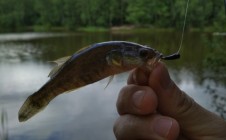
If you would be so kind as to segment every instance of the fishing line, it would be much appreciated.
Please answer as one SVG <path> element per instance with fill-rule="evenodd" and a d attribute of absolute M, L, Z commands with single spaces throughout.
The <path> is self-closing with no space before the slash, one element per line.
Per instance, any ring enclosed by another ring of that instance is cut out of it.
<path fill-rule="evenodd" d="M 184 38 L 184 35 L 186 23 L 188 10 L 190 0 L 187 0 L 186 9 L 185 13 L 183 26 L 181 38 L 179 49 L 178 48 L 177 54 L 179 54 L 180 50 L 181 50 Z M 225 1 L 226 1 L 226 0 L 225 0 Z"/>
<path fill-rule="evenodd" d="M 167 60 L 172 60 L 180 58 L 180 54 L 179 53 L 182 47 L 183 42 L 184 38 L 184 35 L 186 23 L 187 18 L 188 8 L 190 0 L 187 0 L 186 8 L 185 13 L 183 26 L 181 38 L 180 45 L 178 51 L 176 53 L 166 56 L 162 56 L 162 59 Z"/>

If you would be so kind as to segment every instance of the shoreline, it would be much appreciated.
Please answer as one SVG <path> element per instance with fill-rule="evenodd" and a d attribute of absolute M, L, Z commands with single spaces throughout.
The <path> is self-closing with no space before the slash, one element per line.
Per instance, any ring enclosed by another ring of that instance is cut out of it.
<path fill-rule="evenodd" d="M 148 26 L 143 26 L 127 25 L 124 25 L 120 26 L 113 26 L 108 28 L 106 27 L 99 27 L 91 26 L 83 27 L 79 27 L 75 29 L 69 29 L 65 27 L 51 27 L 39 26 L 27 27 L 21 28 L 17 30 L 10 30 L 0 31 L 0 33 L 11 33 L 30 32 L 106 32 L 117 33 L 121 33 L 140 32 L 147 31 L 160 32 L 169 32 L 176 31 L 180 31 L 183 29 L 177 28 L 164 28 Z M 196 28 L 186 27 L 188 28 L 184 31 L 193 32 L 213 32 L 225 33 L 226 31 L 224 30 L 221 31 L 216 29 L 213 27 L 200 28 Z"/>

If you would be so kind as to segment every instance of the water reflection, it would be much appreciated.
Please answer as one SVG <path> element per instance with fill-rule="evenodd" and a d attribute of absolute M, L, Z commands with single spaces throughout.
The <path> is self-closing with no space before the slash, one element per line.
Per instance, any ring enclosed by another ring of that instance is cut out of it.
<path fill-rule="evenodd" d="M 202 84 L 206 87 L 206 91 L 205 93 L 209 94 L 212 98 L 212 102 L 213 102 L 212 106 L 217 113 L 222 117 L 226 119 L 226 97 L 225 93 L 226 77 L 225 71 L 226 67 L 226 62 L 225 55 L 226 57 L 225 46 L 225 41 L 226 37 L 224 36 L 215 36 L 212 38 L 206 39 L 205 41 L 207 45 L 208 48 L 210 48 L 210 51 L 206 56 L 203 61 L 203 65 L 205 69 L 203 75 L 206 79 L 204 84 Z"/>
<path fill-rule="evenodd" d="M 30 32 L 32 33 L 14 33 L 0 34 L 0 42 L 15 41 L 27 40 L 31 40 L 43 38 L 49 38 L 51 37 L 64 36 L 69 34 L 59 33 L 45 33 L 39 32 L 41 33 L 35 32 L 37 33 Z"/>
<path fill-rule="evenodd" d="M 1 97 L 4 96 L 8 97 L 13 96 L 21 95 L 29 93 L 33 91 L 36 89 L 40 88 L 41 85 L 48 79 L 46 75 L 48 74 L 50 68 L 49 67 L 49 66 L 39 63 L 25 62 L 27 63 L 23 63 L 3 64 L 0 68 L 1 78 L 0 85 L 1 93 Z M 3 98 L 0 98 L 0 102 L 1 100 Z"/>
<path fill-rule="evenodd" d="M 98 33 L 93 34 L 79 33 L 61 36 L 38 35 L 37 38 L 29 38 L 29 33 L 21 40 L 12 39 L 14 40 L 6 39 L 0 43 L 0 107 L 4 106 L 8 114 L 8 123 L 9 139 L 21 140 L 24 139 L 40 140 L 59 139 L 107 139 L 111 140 L 115 139 L 112 131 L 113 123 L 118 117 L 115 105 L 119 90 L 126 84 L 127 73 L 116 76 L 112 83 L 104 90 L 107 82 L 107 78 L 98 82 L 75 91 L 69 94 L 65 94 L 57 97 L 45 110 L 34 117 L 30 120 L 24 123 L 19 123 L 17 117 L 18 110 L 27 97 L 29 95 L 40 88 L 48 79 L 47 76 L 52 66 L 48 61 L 72 54 L 81 47 L 92 43 L 110 40 L 126 40 L 151 45 L 165 54 L 169 54 L 177 50 L 179 34 L 173 32 L 155 33 L 150 32 L 123 34 Z M 182 53 L 182 59 L 175 61 L 167 62 L 171 76 L 182 89 L 195 99 L 198 103 L 207 108 L 224 116 L 225 110 L 225 86 L 224 82 L 218 83 L 216 79 L 210 79 L 206 74 L 207 72 L 204 66 L 204 60 L 210 52 L 208 47 L 203 42 L 203 36 L 198 33 L 192 33 L 187 35 Z M 214 72 L 210 70 L 213 77 L 218 77 L 218 73 Z M 205 35 L 205 38 L 210 37 Z M 3 34 L 0 38 L 3 38 Z"/>
<path fill-rule="evenodd" d="M 13 43 L 1 43 L 0 46 L 0 63 L 19 63 L 26 60 L 30 60 L 34 54 L 36 55 L 40 55 L 41 53 L 41 51 L 36 48 L 30 43 L 17 44 Z"/>

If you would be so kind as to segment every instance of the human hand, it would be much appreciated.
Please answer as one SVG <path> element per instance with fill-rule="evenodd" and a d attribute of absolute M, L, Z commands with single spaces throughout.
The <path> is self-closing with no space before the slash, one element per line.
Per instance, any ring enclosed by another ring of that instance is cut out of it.
<path fill-rule="evenodd" d="M 160 62 L 156 66 L 151 73 L 140 68 L 135 69 L 130 75 L 128 79 L 128 85 L 121 90 L 117 101 L 117 108 L 120 115 L 114 126 L 114 131 L 115 135 L 118 140 L 136 140 L 140 139 L 151 140 L 226 140 L 226 122 L 219 117 L 203 108 L 176 86 L 174 82 L 170 78 L 166 66 Z"/>

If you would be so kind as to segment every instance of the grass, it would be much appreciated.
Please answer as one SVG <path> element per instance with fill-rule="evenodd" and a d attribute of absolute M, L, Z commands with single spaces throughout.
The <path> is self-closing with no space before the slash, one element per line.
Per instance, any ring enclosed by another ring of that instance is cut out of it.
<path fill-rule="evenodd" d="M 91 32 L 105 32 L 109 30 L 108 28 L 100 27 L 89 26 L 87 27 L 81 27 L 77 29 L 78 31 Z"/>
<path fill-rule="evenodd" d="M 10 29 L 9 31 L 8 30 L 2 29 L 0 27 L 0 32 L 7 32 L 12 31 L 11 30 L 15 32 L 32 31 L 39 32 L 50 32 L 48 31 L 55 32 L 70 32 L 74 31 L 91 32 L 103 32 L 110 31 L 114 33 L 123 33 L 138 32 L 142 32 L 148 30 L 161 32 L 161 31 L 165 32 L 166 30 L 167 32 L 170 31 L 181 30 L 182 27 L 176 28 L 165 28 L 157 27 L 149 25 L 141 25 L 143 26 L 135 25 L 125 25 L 109 27 L 91 26 L 80 27 L 76 26 L 75 27 L 59 26 L 52 26 L 47 24 L 45 25 L 36 25 L 24 27 L 21 27 L 14 30 Z M 192 27 L 187 27 L 187 31 L 188 30 L 192 32 L 198 32 L 202 31 L 207 32 L 212 32 L 220 30 L 225 32 L 226 29 L 219 28 L 223 26 L 211 26 L 209 27 L 196 28 Z M 217 29 L 218 28 L 220 29 Z"/>
<path fill-rule="evenodd" d="M 1 125 L 0 130 L 0 140 L 8 140 L 8 125 L 7 127 L 8 123 L 8 119 L 7 112 L 3 109 L 2 109 L 1 113 L 0 116 L 1 114 L 0 119 L 1 119 L 0 122 L 0 127 Z"/>
<path fill-rule="evenodd" d="M 37 25 L 30 27 L 26 28 L 26 30 L 38 32 L 49 32 L 47 31 L 56 32 L 66 32 L 75 31 L 90 32 L 104 32 L 109 31 L 109 29 L 104 27 L 97 27 L 93 26 L 81 27 L 76 28 L 62 27 L 61 26 L 57 27 L 53 26 L 55 27 L 48 25 Z"/>

